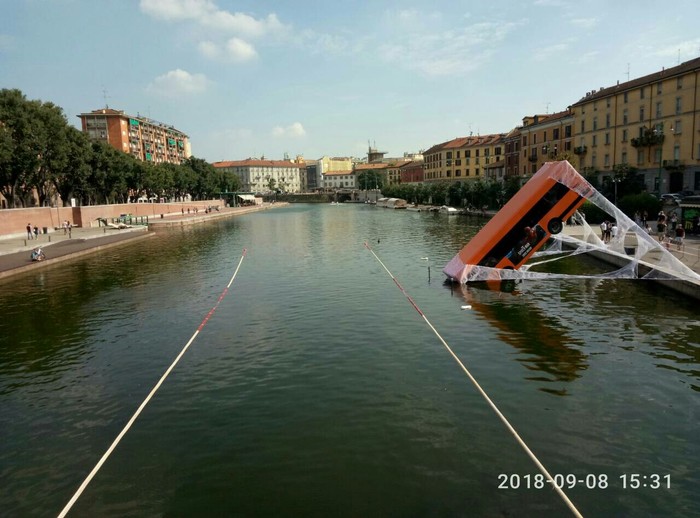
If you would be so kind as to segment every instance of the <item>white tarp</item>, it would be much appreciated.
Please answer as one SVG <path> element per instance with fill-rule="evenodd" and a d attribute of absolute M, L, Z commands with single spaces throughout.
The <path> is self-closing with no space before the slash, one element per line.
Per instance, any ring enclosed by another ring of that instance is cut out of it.
<path fill-rule="evenodd" d="M 245 201 L 255 201 L 255 197 L 254 195 L 246 194 L 237 194 L 236 196 Z"/>

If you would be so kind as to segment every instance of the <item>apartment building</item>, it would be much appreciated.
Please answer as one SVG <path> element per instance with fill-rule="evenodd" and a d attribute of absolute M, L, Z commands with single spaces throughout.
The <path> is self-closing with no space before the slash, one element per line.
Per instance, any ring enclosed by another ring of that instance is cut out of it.
<path fill-rule="evenodd" d="M 519 174 L 526 177 L 535 173 L 545 162 L 554 160 L 566 153 L 571 154 L 573 145 L 573 137 L 574 117 L 571 109 L 552 114 L 543 114 L 524 117 L 522 125 L 519 129 L 521 150 L 519 163 L 520 167 Z"/>
<path fill-rule="evenodd" d="M 287 160 L 272 160 L 249 158 L 244 160 L 215 162 L 212 165 L 219 170 L 236 174 L 241 182 L 241 189 L 250 192 L 264 193 L 273 190 L 278 190 L 286 192 L 301 192 L 300 164 Z"/>
<path fill-rule="evenodd" d="M 357 175 L 355 171 L 350 171 L 344 170 L 342 171 L 328 171 L 323 174 L 323 187 L 327 189 L 357 189 Z"/>
<path fill-rule="evenodd" d="M 191 146 L 187 135 L 171 126 L 145 117 L 128 115 L 122 111 L 106 108 L 78 115 L 81 120 L 82 131 L 92 139 L 105 141 L 111 146 L 140 160 L 155 163 L 165 163 L 180 164 L 191 156 Z"/>
<path fill-rule="evenodd" d="M 442 143 L 432 147 L 423 153 L 424 159 L 424 178 L 425 182 L 444 181 L 453 181 L 476 180 L 484 177 L 483 167 L 504 160 L 504 134 L 491 134 L 493 135 L 461 137 Z"/>
<path fill-rule="evenodd" d="M 700 189 L 700 57 L 680 65 L 610 87 L 587 92 L 583 98 L 571 106 L 575 122 L 574 151 L 578 159 L 573 165 L 583 173 L 599 172 L 599 180 L 613 173 L 615 166 L 625 164 L 636 167 L 643 176 L 648 192 L 664 193 Z"/>

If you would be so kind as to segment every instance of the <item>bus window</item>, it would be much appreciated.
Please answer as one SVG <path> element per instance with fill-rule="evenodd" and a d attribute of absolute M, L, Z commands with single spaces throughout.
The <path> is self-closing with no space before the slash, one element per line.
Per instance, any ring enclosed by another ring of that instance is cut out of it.
<path fill-rule="evenodd" d="M 504 269 L 518 269 L 553 235 L 562 231 L 563 225 L 593 192 L 593 187 L 566 161 L 546 163 L 461 250 L 442 270 L 451 280 L 463 283 L 472 280 L 484 280 L 494 277 L 494 271 L 484 272 L 474 266 Z"/>

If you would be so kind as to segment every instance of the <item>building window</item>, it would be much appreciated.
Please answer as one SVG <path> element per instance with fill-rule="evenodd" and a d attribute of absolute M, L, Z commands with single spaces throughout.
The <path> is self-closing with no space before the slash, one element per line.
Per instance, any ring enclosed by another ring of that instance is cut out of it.
<path fill-rule="evenodd" d="M 681 145 L 677 144 L 674 146 L 673 155 L 674 161 L 679 161 L 680 159 L 680 146 Z"/>
<path fill-rule="evenodd" d="M 623 111 L 623 125 L 629 124 L 628 123 L 628 111 L 626 107 Z"/>
<path fill-rule="evenodd" d="M 682 76 L 677 78 L 677 89 L 681 89 L 682 87 Z"/>
<path fill-rule="evenodd" d="M 609 154 L 605 154 L 604 157 L 604 165 L 605 167 L 609 167 L 610 165 L 610 156 Z"/>
<path fill-rule="evenodd" d="M 675 134 L 680 134 L 682 130 L 682 124 L 681 120 L 676 120 L 674 124 L 674 127 L 671 128 L 671 131 Z"/>
<path fill-rule="evenodd" d="M 624 92 L 623 97 L 623 102 L 626 103 L 628 102 L 628 93 L 626 92 Z"/>
<path fill-rule="evenodd" d="M 605 144 L 608 145 L 610 144 L 610 134 L 611 133 L 607 132 L 605 134 Z"/>
<path fill-rule="evenodd" d="M 640 122 L 644 122 L 645 116 L 645 110 L 644 106 L 640 106 L 640 111 L 639 120 Z"/>
<path fill-rule="evenodd" d="M 565 138 L 571 138 L 572 132 L 572 127 L 571 125 L 567 125 L 564 129 L 566 130 L 564 132 Z"/>
<path fill-rule="evenodd" d="M 645 87 L 643 86 L 641 87 L 640 88 L 640 99 L 644 99 L 645 97 Z"/>
<path fill-rule="evenodd" d="M 637 152 L 637 164 L 640 165 L 644 163 L 644 151 L 640 149 Z"/>
<path fill-rule="evenodd" d="M 554 140 L 558 140 L 559 138 L 559 128 L 555 128 L 554 130 L 553 128 L 553 138 Z"/>
<path fill-rule="evenodd" d="M 623 164 L 627 164 L 627 152 L 625 151 L 624 150 L 621 154 L 621 160 Z"/>
<path fill-rule="evenodd" d="M 627 142 L 628 138 L 628 131 L 627 129 L 623 129 L 622 134 L 622 142 Z"/>
<path fill-rule="evenodd" d="M 608 97 L 606 100 L 606 107 L 610 108 L 611 104 L 611 98 Z"/>
<path fill-rule="evenodd" d="M 597 145 L 597 135 L 593 135 L 592 138 L 592 147 L 596 147 Z"/>
<path fill-rule="evenodd" d="M 584 133 L 585 131 L 585 120 L 582 120 L 581 123 L 581 133 Z"/>
<path fill-rule="evenodd" d="M 660 83 L 657 83 L 657 95 L 663 94 L 662 93 L 662 82 L 658 82 Z"/>
<path fill-rule="evenodd" d="M 661 147 L 655 149 L 654 156 L 654 163 L 659 163 L 660 165 L 661 157 Z"/>
<path fill-rule="evenodd" d="M 682 108 L 682 98 L 680 97 L 676 97 L 675 106 L 675 113 L 677 114 L 681 114 Z"/>
<path fill-rule="evenodd" d="M 662 118 L 662 102 L 660 101 L 656 103 L 656 118 Z"/>
<path fill-rule="evenodd" d="M 598 127 L 597 121 L 597 117 L 594 117 L 593 120 L 593 131 L 596 131 Z"/>

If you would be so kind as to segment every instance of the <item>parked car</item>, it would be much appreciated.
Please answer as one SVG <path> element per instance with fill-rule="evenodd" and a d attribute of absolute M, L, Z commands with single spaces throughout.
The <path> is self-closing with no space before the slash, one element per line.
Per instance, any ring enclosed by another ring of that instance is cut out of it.
<path fill-rule="evenodd" d="M 681 196 L 676 193 L 667 193 L 669 194 L 665 194 L 661 195 L 661 200 L 668 203 L 669 202 L 673 203 L 673 202 L 677 203 L 681 201 L 682 200 L 682 196 Z"/>

